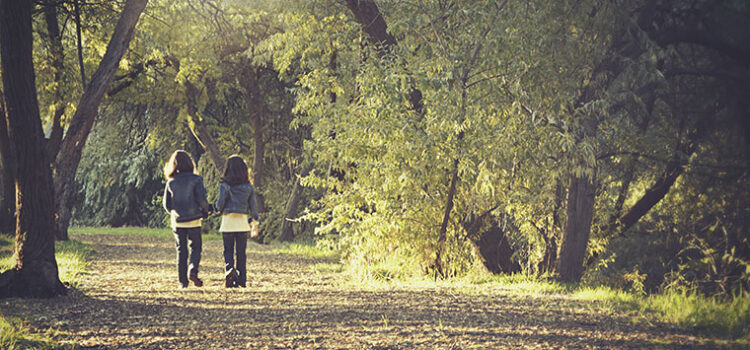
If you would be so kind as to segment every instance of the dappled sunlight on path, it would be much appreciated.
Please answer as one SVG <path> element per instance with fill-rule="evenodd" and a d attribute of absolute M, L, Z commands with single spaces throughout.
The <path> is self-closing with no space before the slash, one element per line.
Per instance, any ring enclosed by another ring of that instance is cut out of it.
<path fill-rule="evenodd" d="M 597 310 L 587 303 L 553 297 L 520 296 L 500 290 L 474 295 L 443 288 L 403 288 L 391 290 L 365 290 L 343 283 L 338 273 L 312 270 L 312 265 L 331 261 L 278 253 L 269 247 L 252 243 L 248 245 L 249 288 L 228 290 L 223 287 L 222 244 L 220 240 L 204 240 L 200 275 L 206 285 L 200 288 L 177 289 L 174 242 L 168 237 L 132 235 L 78 234 L 74 238 L 91 244 L 96 253 L 79 289 L 64 297 L 48 300 L 6 300 L 1 303 L 4 314 L 26 318 L 32 327 L 43 329 L 50 326 L 60 331 L 63 341 L 77 344 L 79 348 L 131 349 L 286 349 L 413 349 L 521 348 L 536 349 L 559 348 L 717 348 L 707 340 L 667 326 L 642 322 L 633 325 L 629 316 Z"/>

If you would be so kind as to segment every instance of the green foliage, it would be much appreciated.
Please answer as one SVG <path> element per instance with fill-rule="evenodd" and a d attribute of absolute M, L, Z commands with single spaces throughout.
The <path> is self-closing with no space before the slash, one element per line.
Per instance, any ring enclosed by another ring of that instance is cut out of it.
<path fill-rule="evenodd" d="M 165 214 L 155 196 L 163 191 L 163 177 L 161 170 L 162 161 L 159 156 L 161 149 L 149 145 L 146 140 L 151 137 L 152 131 L 149 126 L 158 117 L 145 106 L 128 106 L 120 113 L 107 113 L 100 116 L 100 122 L 108 126 L 94 129 L 90 136 L 89 145 L 82 158 L 77 177 L 80 190 L 74 213 L 74 225 L 144 226 L 155 227 L 163 226 Z"/>

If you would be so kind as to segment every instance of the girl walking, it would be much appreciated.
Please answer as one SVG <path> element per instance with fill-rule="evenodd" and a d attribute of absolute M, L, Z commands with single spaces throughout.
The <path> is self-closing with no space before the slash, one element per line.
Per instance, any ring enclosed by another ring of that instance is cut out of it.
<path fill-rule="evenodd" d="M 177 256 L 178 277 L 181 288 L 186 288 L 189 280 L 193 282 L 195 286 L 201 287 L 204 283 L 198 276 L 202 250 L 201 231 L 202 219 L 208 217 L 209 209 L 203 179 L 194 172 L 195 165 L 191 157 L 186 151 L 176 150 L 164 166 L 164 174 L 168 180 L 165 189 L 163 199 L 163 206 L 170 215 L 171 226 L 175 237 Z"/>
<path fill-rule="evenodd" d="M 250 173 L 244 160 L 239 155 L 232 155 L 227 159 L 224 170 L 222 180 L 219 186 L 219 196 L 214 206 L 216 211 L 222 213 L 222 221 L 219 230 L 223 235 L 225 270 L 225 287 L 245 287 L 247 279 L 246 262 L 246 249 L 248 232 L 252 231 L 253 235 L 257 235 L 257 223 L 258 217 L 255 190 L 250 182 Z M 249 223 L 255 219 L 252 229 Z"/>

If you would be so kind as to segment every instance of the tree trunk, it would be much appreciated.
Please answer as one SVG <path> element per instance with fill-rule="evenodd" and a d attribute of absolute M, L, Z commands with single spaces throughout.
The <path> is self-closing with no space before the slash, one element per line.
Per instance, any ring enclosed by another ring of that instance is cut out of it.
<path fill-rule="evenodd" d="M 17 193 L 17 220 L 15 250 L 15 267 L 0 275 L 0 297 L 49 297 L 64 294 L 66 290 L 59 279 L 55 253 L 53 197 L 51 171 L 45 156 L 43 142 L 44 138 L 37 99 L 32 53 L 33 44 L 31 11 L 32 1 L 1 0 L 0 5 L 0 53 L 3 75 L 3 85 L 6 89 L 6 116 L 9 138 L 14 147 L 17 162 L 15 178 Z"/>
<path fill-rule="evenodd" d="M 540 264 L 538 270 L 543 273 L 555 274 L 555 265 L 558 258 L 558 233 L 562 231 L 562 221 L 560 216 L 560 212 L 562 208 L 562 202 L 565 197 L 565 187 L 558 179 L 555 191 L 555 197 L 552 218 L 552 226 L 548 233 L 544 235 L 545 247 L 545 251 L 542 262 Z"/>
<path fill-rule="evenodd" d="M 70 222 L 73 202 L 75 198 L 75 175 L 81 158 L 82 152 L 97 115 L 99 105 L 102 99 L 122 57 L 127 49 L 132 38 L 139 18 L 149 0 L 128 0 L 125 5 L 111 38 L 104 56 L 98 68 L 92 77 L 78 105 L 61 145 L 55 168 L 55 192 L 58 196 L 56 201 L 57 213 L 57 238 L 61 240 L 68 240 L 67 230 Z"/>
<path fill-rule="evenodd" d="M 44 4 L 44 14 L 47 27 L 47 41 L 51 69 L 53 73 L 54 89 L 54 102 L 52 111 L 51 126 L 51 131 L 50 136 L 45 146 L 45 152 L 50 163 L 52 163 L 57 155 L 63 135 L 63 130 L 61 122 L 61 118 L 65 111 L 66 103 L 62 86 L 64 69 L 64 54 L 57 16 L 57 8 L 56 2 L 50 2 Z"/>
<path fill-rule="evenodd" d="M 285 208 L 285 216 L 281 228 L 281 233 L 279 240 L 283 242 L 290 242 L 294 240 L 293 220 L 297 215 L 297 209 L 302 196 L 301 196 L 303 188 L 299 177 L 303 177 L 308 174 L 309 170 L 303 170 L 298 177 L 294 176 L 294 185 Z"/>
<path fill-rule="evenodd" d="M 192 123 L 188 123 L 192 134 L 207 154 L 214 165 L 218 175 L 222 176 L 225 161 L 219 150 L 218 146 L 208 130 L 200 115 L 197 101 L 200 95 L 200 91 L 190 82 L 186 80 L 185 85 L 187 97 L 187 101 L 188 113 Z"/>
<path fill-rule="evenodd" d="M 83 55 L 82 34 L 81 27 L 80 8 L 79 0 L 73 0 L 74 8 L 74 15 L 76 27 L 77 49 L 78 61 L 81 79 L 82 85 L 85 92 L 87 85 L 86 76 Z"/>
<path fill-rule="evenodd" d="M 265 104 L 259 88 L 260 76 L 260 71 L 257 71 L 252 79 L 246 80 L 247 84 L 246 89 L 247 97 L 252 121 L 253 131 L 254 153 L 252 173 L 253 179 L 253 184 L 256 189 L 258 210 L 260 212 L 265 212 L 265 201 L 262 192 L 264 176 L 265 166 L 265 141 L 263 135 L 263 121 L 265 109 Z"/>
<path fill-rule="evenodd" d="M 15 215 L 16 207 L 15 202 L 16 198 L 15 179 L 15 156 L 9 138 L 7 127 L 4 96 L 0 90 L 0 162 L 2 165 L 2 177 L 0 181 L 2 181 L 2 201 L 0 201 L 0 233 L 12 235 L 15 231 Z"/>
<path fill-rule="evenodd" d="M 595 194 L 596 190 L 595 185 L 590 178 L 585 176 L 581 177 L 575 177 L 571 180 L 568 191 L 567 212 L 567 221 L 562 240 L 558 263 L 557 271 L 561 280 L 567 282 L 575 282 L 579 281 L 583 271 L 583 265 L 592 222 Z"/>

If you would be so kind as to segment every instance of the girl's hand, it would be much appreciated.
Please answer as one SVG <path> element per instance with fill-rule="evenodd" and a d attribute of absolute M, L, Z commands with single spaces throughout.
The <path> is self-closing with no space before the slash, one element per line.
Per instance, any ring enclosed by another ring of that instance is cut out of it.
<path fill-rule="evenodd" d="M 252 238 L 254 238 L 258 237 L 258 223 L 257 221 L 253 221 L 251 225 L 251 230 L 250 234 Z"/>

